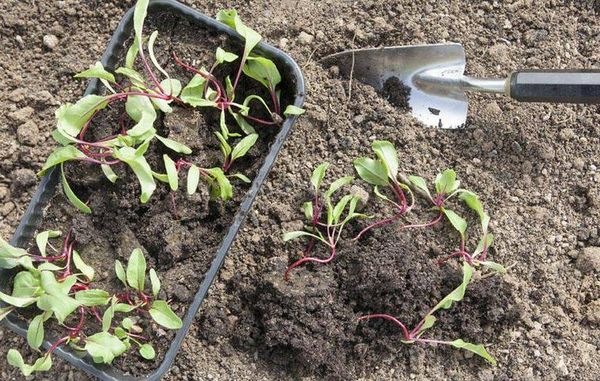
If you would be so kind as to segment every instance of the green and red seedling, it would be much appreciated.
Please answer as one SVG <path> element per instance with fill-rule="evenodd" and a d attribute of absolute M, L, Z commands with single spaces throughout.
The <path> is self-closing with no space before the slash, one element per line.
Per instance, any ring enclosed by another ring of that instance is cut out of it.
<path fill-rule="evenodd" d="M 95 270 L 85 263 L 75 248 L 75 235 L 71 230 L 64 238 L 62 247 L 59 251 L 48 240 L 60 238 L 61 233 L 57 231 L 46 231 L 36 235 L 37 253 L 33 254 L 23 249 L 17 248 L 0 239 L 0 268 L 7 269 L 21 268 L 13 279 L 13 289 L 10 295 L 0 292 L 0 301 L 7 305 L 0 307 L 0 320 L 15 310 L 21 310 L 35 305 L 40 312 L 30 321 L 27 333 L 27 341 L 31 348 L 40 353 L 40 357 L 31 365 L 25 363 L 19 351 L 11 348 L 7 356 L 8 363 L 19 368 L 26 377 L 34 372 L 50 370 L 52 364 L 51 353 L 62 345 L 69 345 L 74 351 L 89 354 L 96 363 L 110 364 L 116 358 L 135 346 L 142 357 L 149 360 L 155 358 L 155 351 L 138 322 L 141 318 L 150 318 L 163 327 L 176 330 L 182 327 L 182 321 L 171 309 L 167 302 L 158 298 L 161 285 L 155 269 L 147 270 L 146 260 L 140 248 L 133 251 L 125 268 L 119 261 L 115 262 L 116 277 L 123 283 L 122 291 L 113 293 L 94 287 Z M 44 324 L 50 319 L 54 319 L 64 334 L 45 351 L 41 349 L 45 336 Z M 146 282 L 147 276 L 150 281 L 150 292 Z"/>
<path fill-rule="evenodd" d="M 301 237 L 308 237 L 309 241 L 302 257 L 290 265 L 284 275 L 287 280 L 292 269 L 309 262 L 324 264 L 331 262 L 336 257 L 336 249 L 342 235 L 343 230 L 347 223 L 354 219 L 367 217 L 366 215 L 355 212 L 360 198 L 350 194 L 342 196 L 335 204 L 333 200 L 334 194 L 342 187 L 349 184 L 355 179 L 351 176 L 342 177 L 332 182 L 327 191 L 321 194 L 320 188 L 330 163 L 321 163 L 313 172 L 311 179 L 313 196 L 312 200 L 304 203 L 303 208 L 308 224 L 304 230 L 285 233 L 283 237 L 284 242 Z M 329 248 L 329 256 L 325 258 L 310 256 L 317 241 Z"/>

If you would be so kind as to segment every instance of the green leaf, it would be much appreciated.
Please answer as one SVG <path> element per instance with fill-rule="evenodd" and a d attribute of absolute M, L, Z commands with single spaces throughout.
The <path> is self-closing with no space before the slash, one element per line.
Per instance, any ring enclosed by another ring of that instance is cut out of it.
<path fill-rule="evenodd" d="M 28 306 L 34 303 L 35 303 L 38 298 L 36 297 L 14 297 L 0 292 L 0 300 L 1 300 L 8 304 L 16 307 L 21 308 Z"/>
<path fill-rule="evenodd" d="M 84 262 L 76 251 L 73 251 L 72 260 L 73 258 L 73 263 L 78 270 L 80 270 L 83 275 L 91 282 L 94 278 L 95 272 L 93 268 L 86 264 Z"/>
<path fill-rule="evenodd" d="M 157 275 L 156 271 L 154 269 L 150 269 L 149 274 L 150 276 L 150 280 L 152 288 L 152 292 L 154 297 L 157 297 L 159 292 L 160 292 L 161 284 L 160 280 Z"/>
<path fill-rule="evenodd" d="M 292 105 L 288 105 L 285 110 L 283 114 L 287 117 L 293 115 L 297 115 L 297 116 L 301 115 L 305 113 L 305 109 Z"/>
<path fill-rule="evenodd" d="M 173 97 L 177 97 L 180 93 L 182 89 L 181 81 L 171 78 L 163 80 L 160 84 L 164 94 Z M 155 105 L 162 111 L 166 113 L 170 113 L 173 111 L 170 105 L 173 101 L 173 99 L 166 100 L 166 99 L 151 98 L 151 102 Z M 159 89 L 155 89 L 156 93 L 160 93 Z"/>
<path fill-rule="evenodd" d="M 134 95 L 132 96 L 128 96 L 125 105 L 126 112 L 137 124 L 126 132 L 128 135 L 136 138 L 140 137 L 153 129 L 153 124 L 157 117 L 156 112 L 150 99 L 146 96 Z"/>
<path fill-rule="evenodd" d="M 74 104 L 68 103 L 62 105 L 55 111 L 55 115 L 57 122 L 57 128 L 59 132 L 65 135 L 73 137 L 79 134 L 84 125 L 86 124 L 96 111 L 105 108 L 108 104 L 107 97 L 95 95 L 87 95 Z"/>
<path fill-rule="evenodd" d="M 6 317 L 13 311 L 15 310 L 15 307 L 11 306 L 7 306 L 9 307 L 4 307 L 0 308 L 0 322 Z"/>
<path fill-rule="evenodd" d="M 109 364 L 113 361 L 115 357 L 119 356 L 124 353 L 127 349 L 125 344 L 115 336 L 112 335 L 107 332 L 101 332 L 88 337 L 86 338 L 85 350 L 90 354 L 96 363 L 102 363 Z"/>
<path fill-rule="evenodd" d="M 197 190 L 200 178 L 200 169 L 195 165 L 191 165 L 188 171 L 187 178 L 187 193 L 190 195 L 194 194 Z"/>
<path fill-rule="evenodd" d="M 226 139 L 220 132 L 216 131 L 214 133 L 218 140 L 219 140 L 220 148 L 224 158 L 227 158 L 230 154 L 232 150 Z"/>
<path fill-rule="evenodd" d="M 117 297 L 113 296 L 110 301 L 110 305 L 105 311 L 103 315 L 102 322 L 102 331 L 107 333 L 110 329 L 112 325 L 112 321 L 114 317 L 115 310 L 115 306 L 117 301 Z"/>
<path fill-rule="evenodd" d="M 178 187 L 178 174 L 175 163 L 168 155 L 163 155 L 163 158 L 170 187 L 172 191 L 177 191 Z"/>
<path fill-rule="evenodd" d="M 473 272 L 473 268 L 467 263 L 463 261 L 463 280 L 460 286 L 455 289 L 449 294 L 445 297 L 430 311 L 430 315 L 436 311 L 440 309 L 447 309 L 451 307 L 454 302 L 462 301 L 468 285 L 471 279 Z"/>
<path fill-rule="evenodd" d="M 56 271 L 63 270 L 65 266 L 61 267 L 49 262 L 45 262 L 47 263 L 43 263 L 37 267 L 37 270 L 42 271 Z"/>
<path fill-rule="evenodd" d="M 117 312 L 127 313 L 131 312 L 137 308 L 139 306 L 134 306 L 122 303 L 117 303 L 119 304 L 116 304 L 114 309 L 116 313 Z"/>
<path fill-rule="evenodd" d="M 149 344 L 146 343 L 141 346 L 140 345 L 139 352 L 140 354 L 144 359 L 151 360 L 155 358 L 155 351 L 153 347 Z"/>
<path fill-rule="evenodd" d="M 357 172 L 362 179 L 367 182 L 373 185 L 383 186 L 387 186 L 389 184 L 387 167 L 385 165 L 381 160 L 375 160 L 368 158 L 359 158 L 354 161 L 354 166 Z"/>
<path fill-rule="evenodd" d="M 206 170 L 214 179 L 218 184 L 211 184 L 212 189 L 211 194 L 214 194 L 219 197 L 224 201 L 229 200 L 233 195 L 233 189 L 228 179 L 221 168 L 212 168 Z"/>
<path fill-rule="evenodd" d="M 468 191 L 462 191 L 459 196 L 459 199 L 463 200 L 467 205 L 471 209 L 477 213 L 480 219 L 484 235 L 487 231 L 490 219 L 490 218 L 485 212 L 482 204 L 478 197 L 475 193 Z"/>
<path fill-rule="evenodd" d="M 110 297 L 109 293 L 103 290 L 93 289 L 89 290 L 85 290 L 79 291 L 75 294 L 75 299 L 85 306 L 90 307 L 105 305 L 110 301 Z"/>
<path fill-rule="evenodd" d="M 129 69 L 133 69 L 135 61 L 139 52 L 139 48 L 141 44 L 140 44 L 138 39 L 136 35 L 132 44 L 129 48 L 126 55 L 125 66 L 125 67 Z"/>
<path fill-rule="evenodd" d="M 226 62 L 232 62 L 239 58 L 238 57 L 237 55 L 226 51 L 219 47 L 217 47 L 216 52 L 216 60 L 218 64 L 222 64 Z"/>
<path fill-rule="evenodd" d="M 399 169 L 398 158 L 397 152 L 393 144 L 388 141 L 374 141 L 372 144 L 372 148 L 378 157 L 383 163 L 386 167 L 389 178 L 395 180 Z"/>
<path fill-rule="evenodd" d="M 80 305 L 80 303 L 74 299 L 66 295 L 56 294 L 45 294 L 38 299 L 36 304 L 39 309 L 43 311 L 52 311 L 54 314 L 59 324 L 63 324 L 64 320 L 74 312 Z"/>
<path fill-rule="evenodd" d="M 138 248 L 133 250 L 128 262 L 126 275 L 129 286 L 139 291 L 143 291 L 145 283 L 146 263 L 145 257 L 140 249 Z"/>
<path fill-rule="evenodd" d="M 110 182 L 114 183 L 117 181 L 118 177 L 116 174 L 109 165 L 103 164 L 102 163 L 101 168 L 104 174 Z"/>
<path fill-rule="evenodd" d="M 115 70 L 115 73 L 120 74 L 124 76 L 135 86 L 141 89 L 146 89 L 145 82 L 145 81 L 142 75 L 134 69 L 125 67 L 120 67 Z"/>
<path fill-rule="evenodd" d="M 462 238 L 464 239 L 466 230 L 467 228 L 467 222 L 460 216 L 453 211 L 445 208 L 444 207 L 443 211 L 446 216 L 456 230 L 460 233 Z"/>
<path fill-rule="evenodd" d="M 324 180 L 326 172 L 330 165 L 328 162 L 324 162 L 315 168 L 315 169 L 312 174 L 311 179 L 311 183 L 317 193 L 323 180 Z"/>
<path fill-rule="evenodd" d="M 151 61 L 158 71 L 160 71 L 165 77 L 169 78 L 168 74 L 162 67 L 158 62 L 158 61 L 155 56 L 154 51 L 154 44 L 156 39 L 158 35 L 158 31 L 153 31 L 150 36 L 147 47 L 148 47 L 148 51 L 150 58 Z M 167 92 L 165 92 L 165 94 L 170 94 Z M 161 86 L 162 88 L 162 83 Z"/>
<path fill-rule="evenodd" d="M 259 136 L 258 134 L 252 134 L 245 137 L 232 149 L 231 156 L 231 162 L 232 162 L 246 155 L 250 148 L 252 148 L 256 142 Z"/>
<path fill-rule="evenodd" d="M 303 211 L 306 219 L 311 222 L 313 221 L 313 203 L 310 201 L 303 203 Z"/>
<path fill-rule="evenodd" d="M 119 260 L 116 260 L 115 263 L 115 272 L 118 279 L 126 286 L 127 286 L 126 278 L 126 274 L 124 268 L 122 264 Z"/>
<path fill-rule="evenodd" d="M 133 322 L 130 318 L 126 317 L 127 318 L 124 318 L 121 324 L 126 330 L 130 331 L 133 326 Z"/>
<path fill-rule="evenodd" d="M 138 0 L 136 3 L 134 13 L 134 26 L 135 36 L 138 41 L 140 51 L 141 49 L 141 43 L 143 39 L 143 33 L 142 35 L 144 21 L 146 17 L 149 0 Z"/>
<path fill-rule="evenodd" d="M 136 150 L 130 147 L 123 147 L 115 152 L 115 157 L 129 165 L 129 167 L 133 170 L 137 177 L 141 187 L 141 194 L 140 199 L 142 203 L 146 203 L 149 199 L 156 188 L 156 184 L 150 167 L 145 158 L 136 155 Z"/>
<path fill-rule="evenodd" d="M 270 91 L 274 91 L 276 87 L 281 81 L 281 76 L 274 62 L 264 57 L 248 57 L 243 69 L 244 74 L 254 79 L 262 84 Z"/>
<path fill-rule="evenodd" d="M 27 298 L 39 296 L 41 292 L 41 286 L 40 279 L 31 272 L 29 271 L 20 271 L 15 277 L 13 281 L 13 289 L 12 296 L 19 298 Z"/>
<path fill-rule="evenodd" d="M 314 234 L 308 232 L 302 231 L 291 231 L 293 232 L 288 232 L 284 234 L 282 238 L 284 242 L 285 242 L 296 239 L 303 236 L 309 236 L 316 239 L 321 240 L 323 240 L 322 239 Z"/>
<path fill-rule="evenodd" d="M 256 133 L 256 131 L 246 120 L 241 114 L 233 112 L 230 108 L 230 114 L 233 116 L 241 130 L 246 134 L 249 135 L 255 133 Z"/>
<path fill-rule="evenodd" d="M 426 193 L 429 197 L 430 198 L 432 198 L 428 188 L 426 182 L 422 177 L 416 176 L 409 176 L 409 181 L 418 189 Z"/>
<path fill-rule="evenodd" d="M 484 249 L 484 244 L 486 249 L 492 247 L 494 238 L 493 234 L 489 233 L 487 233 L 482 236 L 475 251 L 474 251 L 472 255 L 474 258 L 478 256 L 482 253 Z"/>
<path fill-rule="evenodd" d="M 456 179 L 456 174 L 454 170 L 450 169 L 446 169 L 446 170 L 436 176 L 435 183 L 435 187 L 437 194 L 449 194 L 453 192 L 458 188 L 460 183 Z"/>
<path fill-rule="evenodd" d="M 64 171 L 63 165 L 61 163 L 61 179 L 63 188 L 65 195 L 72 205 L 74 206 L 82 212 L 86 214 L 91 214 L 91 209 L 82 201 L 78 198 L 72 190 L 66 178 Z"/>
<path fill-rule="evenodd" d="M 223 10 L 219 11 L 216 17 L 218 21 L 222 22 L 232 28 L 236 30 L 245 40 L 245 44 L 243 56 L 241 61 L 245 61 L 248 57 L 250 53 L 254 48 L 258 44 L 262 38 L 261 35 L 256 32 L 245 25 L 241 20 L 234 9 L 230 9 L 228 10 Z"/>
<path fill-rule="evenodd" d="M 74 78 L 96 78 L 103 79 L 112 83 L 117 83 L 113 74 L 105 70 L 105 69 L 101 62 L 96 62 L 93 67 L 80 73 L 75 75 Z"/>
<path fill-rule="evenodd" d="M 7 354 L 7 362 L 11 365 L 16 367 L 20 369 L 23 375 L 26 377 L 30 376 L 32 373 L 40 371 L 47 371 L 51 368 L 52 364 L 51 355 L 46 355 L 37 359 L 33 365 L 25 364 L 23 359 L 20 353 L 14 349 L 10 349 Z"/>
<path fill-rule="evenodd" d="M 506 274 L 507 270 L 504 266 L 498 263 L 490 261 L 479 261 L 478 263 L 500 274 Z"/>
<path fill-rule="evenodd" d="M 423 324 L 420 328 L 417 334 L 418 335 L 420 336 L 426 330 L 434 326 L 436 322 L 437 319 L 433 316 L 431 315 L 427 315 L 424 320 Z"/>
<path fill-rule="evenodd" d="M 347 196 L 343 196 L 340 200 L 335 206 L 332 213 L 332 221 L 329 223 L 337 224 L 344 210 L 348 203 L 352 200 L 354 196 L 350 195 L 345 195 Z"/>
<path fill-rule="evenodd" d="M 168 148 L 178 153 L 185 154 L 191 154 L 192 150 L 188 147 L 181 143 L 177 142 L 177 141 L 162 137 L 158 135 L 154 136 L 160 141 Z"/>
<path fill-rule="evenodd" d="M 77 281 L 77 275 L 71 275 L 66 278 L 60 282 L 56 279 L 56 275 L 49 271 L 42 271 L 40 274 L 41 286 L 44 291 L 49 294 L 54 295 L 67 295 L 72 287 Z"/>
<path fill-rule="evenodd" d="M 48 170 L 53 167 L 68 161 L 86 158 L 86 155 L 80 151 L 74 146 L 68 145 L 69 146 L 60 147 L 56 148 L 48 157 L 44 165 L 38 175 L 41 176 L 45 175 Z"/>
<path fill-rule="evenodd" d="M 252 182 L 248 177 L 240 173 L 237 173 L 229 176 L 237 178 L 246 183 L 248 184 Z"/>
<path fill-rule="evenodd" d="M 40 347 L 43 341 L 45 333 L 44 330 L 44 322 L 49 319 L 52 313 L 45 312 L 34 317 L 30 323 L 27 332 L 27 341 L 30 347 L 37 349 Z"/>
<path fill-rule="evenodd" d="M 60 237 L 62 233 L 59 231 L 44 231 L 36 235 L 36 243 L 41 256 L 46 257 L 46 250 L 49 238 L 55 238 Z"/>
<path fill-rule="evenodd" d="M 497 363 L 495 359 L 487 352 L 483 345 L 480 344 L 476 345 L 471 343 L 465 342 L 461 339 L 458 339 L 451 342 L 451 345 L 456 348 L 463 349 L 470 351 L 474 353 L 483 358 L 490 363 L 495 366 Z"/>
<path fill-rule="evenodd" d="M 204 98 L 205 89 L 207 82 L 205 78 L 198 74 L 196 74 L 184 88 L 181 93 L 180 99 L 185 103 L 190 105 L 194 107 L 215 107 L 217 106 L 215 102 Z"/>
<path fill-rule="evenodd" d="M 326 197 L 329 197 L 339 189 L 344 186 L 350 184 L 354 180 L 354 176 L 346 176 L 338 179 L 331 183 L 329 188 L 325 194 Z"/>
<path fill-rule="evenodd" d="M 180 318 L 174 313 L 166 302 L 161 300 L 157 300 L 153 302 L 149 312 L 154 321 L 158 324 L 168 329 L 180 329 L 182 326 L 182 322 Z"/>

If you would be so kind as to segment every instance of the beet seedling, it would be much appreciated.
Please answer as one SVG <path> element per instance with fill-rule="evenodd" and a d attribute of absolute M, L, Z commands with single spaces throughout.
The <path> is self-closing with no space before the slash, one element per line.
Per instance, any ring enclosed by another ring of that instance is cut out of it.
<path fill-rule="evenodd" d="M 311 180 L 313 195 L 313 200 L 304 203 L 303 208 L 306 218 L 309 224 L 304 231 L 295 231 L 286 233 L 282 236 L 284 242 L 301 237 L 309 237 L 310 240 L 302 258 L 296 261 L 289 266 L 285 274 L 287 280 L 291 270 L 305 263 L 310 262 L 325 264 L 330 262 L 336 257 L 336 249 L 344 228 L 349 221 L 358 218 L 368 217 L 355 211 L 359 201 L 359 196 L 347 195 L 342 196 L 337 203 L 333 203 L 332 196 L 342 187 L 351 183 L 354 178 L 350 176 L 340 178 L 331 183 L 327 191 L 320 195 L 320 187 L 330 163 L 322 163 L 313 172 Z M 309 256 L 313 250 L 315 242 L 322 242 L 329 250 L 329 256 L 325 259 Z M 342 217 L 347 208 L 346 218 Z"/>
<path fill-rule="evenodd" d="M 8 363 L 20 369 L 24 376 L 28 376 L 34 372 L 50 370 L 52 363 L 51 355 L 54 350 L 66 344 L 76 351 L 89 354 L 96 363 L 110 364 L 115 358 L 125 353 L 134 344 L 143 358 L 152 360 L 155 356 L 155 350 L 143 334 L 143 329 L 136 323 L 140 317 L 149 316 L 158 324 L 168 329 L 178 329 L 182 327 L 182 321 L 171 309 L 166 301 L 157 298 L 160 290 L 160 281 L 154 269 L 146 273 L 146 261 L 140 249 L 135 249 L 130 256 L 126 269 L 118 260 L 115 264 L 116 277 L 124 284 L 123 292 L 113 294 L 94 287 L 95 270 L 85 263 L 76 251 L 74 234 L 70 231 L 65 237 L 60 251 L 50 244 L 48 240 L 60 237 L 61 233 L 56 231 L 46 231 L 37 235 L 36 240 L 39 254 L 32 254 L 23 249 L 13 247 L 0 238 L 0 268 L 11 269 L 19 266 L 25 269 L 15 274 L 11 296 L 0 291 L 0 300 L 7 305 L 0 307 L 0 320 L 16 310 L 35 305 L 41 312 L 31 320 L 27 332 L 27 343 L 42 355 L 31 365 L 25 363 L 19 351 L 10 348 L 7 355 Z M 44 352 L 40 349 L 45 337 L 44 323 L 53 317 L 64 332 L 64 336 L 60 337 Z M 116 324 L 116 313 L 129 315 Z M 150 279 L 151 293 L 146 291 L 146 276 Z M 93 332 L 96 325 L 101 325 L 101 332 Z M 98 323 L 90 324 L 90 318 Z"/>
<path fill-rule="evenodd" d="M 412 344 L 417 343 L 435 345 L 435 344 L 446 345 L 473 352 L 492 364 L 496 366 L 496 361 L 481 344 L 474 344 L 466 342 L 461 339 L 457 339 L 452 341 L 447 341 L 425 338 L 422 337 L 426 330 L 431 328 L 435 325 L 437 320 L 433 314 L 440 309 L 449 309 L 454 303 L 462 300 L 472 277 L 473 269 L 468 263 L 463 262 L 463 280 L 461 284 L 432 308 L 418 324 L 411 330 L 403 323 L 394 316 L 387 314 L 371 314 L 363 316 L 358 319 L 360 321 L 372 319 L 384 319 L 392 322 L 401 329 L 403 338 L 401 342 L 405 344 Z"/>
<path fill-rule="evenodd" d="M 71 203 L 85 213 L 91 213 L 90 208 L 76 196 L 70 187 L 64 174 L 63 163 L 75 160 L 99 165 L 108 179 L 113 183 L 118 179 L 111 167 L 124 162 L 134 172 L 141 186 L 141 202 L 146 203 L 156 188 L 153 172 L 144 156 L 150 144 L 155 138 L 168 148 L 178 153 L 188 154 L 192 151 L 183 144 L 159 135 L 153 125 L 157 118 L 157 109 L 167 113 L 172 112 L 171 102 L 182 102 L 178 97 L 181 90 L 181 82 L 171 77 L 159 64 L 154 54 L 154 45 L 158 32 L 153 32 L 147 41 L 148 58 L 144 51 L 143 23 L 147 13 L 148 0 L 139 0 L 136 4 L 134 16 L 135 39 L 127 53 L 125 66 L 115 70 L 115 74 L 108 72 L 99 62 L 92 68 L 76 75 L 76 78 L 98 78 L 109 91 L 108 95 L 87 95 L 74 104 L 68 103 L 63 105 L 56 111 L 57 127 L 52 136 L 61 146 L 50 155 L 39 174 L 42 175 L 55 166 L 60 166 L 62 173 L 62 183 L 65 194 Z M 114 134 L 95 141 L 89 141 L 85 136 L 99 112 L 124 101 L 124 111 Z M 142 62 L 145 74 L 140 73 L 134 69 L 134 64 L 138 56 Z M 164 78 L 161 82 L 154 70 L 158 70 Z M 120 75 L 123 80 L 118 83 L 114 74 Z M 127 117 L 135 124 L 128 128 Z"/>

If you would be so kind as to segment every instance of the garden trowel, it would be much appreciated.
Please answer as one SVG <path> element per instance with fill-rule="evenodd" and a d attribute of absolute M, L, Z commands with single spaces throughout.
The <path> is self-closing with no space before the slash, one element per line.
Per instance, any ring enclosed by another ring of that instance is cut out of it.
<path fill-rule="evenodd" d="M 507 78 L 489 79 L 474 78 L 464 75 L 466 61 L 463 46 L 456 43 L 389 47 L 345 51 L 325 57 L 320 61 L 328 66 L 337 65 L 341 73 L 348 77 L 354 78 L 372 86 L 395 100 L 395 104 L 405 106 L 411 110 L 412 115 L 426 125 L 444 128 L 458 128 L 466 122 L 468 104 L 466 91 L 503 94 L 521 102 L 586 103 L 600 103 L 600 70 L 575 69 L 571 70 L 521 70 L 511 73 Z"/>

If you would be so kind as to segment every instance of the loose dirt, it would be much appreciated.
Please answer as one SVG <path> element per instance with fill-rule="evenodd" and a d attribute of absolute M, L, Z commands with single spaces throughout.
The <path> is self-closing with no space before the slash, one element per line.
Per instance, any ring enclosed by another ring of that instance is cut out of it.
<path fill-rule="evenodd" d="M 266 40 L 290 53 L 302 67 L 307 81 L 307 112 L 295 127 L 182 348 L 167 379 L 255 379 L 476 380 L 594 379 L 600 372 L 599 340 L 598 219 L 600 212 L 600 126 L 597 106 L 521 104 L 498 97 L 470 95 L 469 119 L 464 129 L 450 131 L 424 128 L 370 88 L 354 81 L 351 101 L 347 103 L 349 82 L 334 69 L 324 69 L 317 60 L 325 55 L 354 46 L 363 47 L 456 41 L 465 45 L 469 75 L 503 76 L 518 68 L 598 67 L 600 58 L 600 11 L 598 2 L 512 1 L 502 3 L 373 1 L 271 1 L 267 3 L 186 1 L 211 16 L 224 6 L 237 7 L 246 23 L 262 33 Z M 402 171 L 422 175 L 431 181 L 439 170 L 454 167 L 465 186 L 479 194 L 491 216 L 496 245 L 491 258 L 504 264 L 516 264 L 507 276 L 476 281 L 462 303 L 440 315 L 439 327 L 431 334 L 444 339 L 462 338 L 484 343 L 500 363 L 495 368 L 453 349 L 402 345 L 397 328 L 385 323 L 356 323 L 357 315 L 384 310 L 411 322 L 461 280 L 455 263 L 439 269 L 432 261 L 456 242 L 444 230 L 415 234 L 398 233 L 393 226 L 378 230 L 356 245 L 343 245 L 335 262 L 329 266 L 306 266 L 293 273 L 289 283 L 282 280 L 284 269 L 302 247 L 297 243 L 283 244 L 281 234 L 302 225 L 301 203 L 308 198 L 310 170 L 324 159 L 335 165 L 328 179 L 352 172 L 352 158 L 369 155 L 371 141 L 387 138 L 398 147 Z M 0 5 L 2 18 L 0 74 L 3 79 L 0 116 L 0 234 L 8 239 L 34 190 L 36 172 L 52 148 L 53 111 L 60 102 L 76 100 L 85 85 L 70 78 L 97 60 L 122 13 L 131 2 L 45 1 L 32 3 L 9 1 Z M 9 347 L 25 348 L 25 341 L 2 328 L 0 332 L 0 378 L 22 379 L 4 360 Z M 85 375 L 57 359 L 54 370 L 38 379 L 86 379 Z"/>

